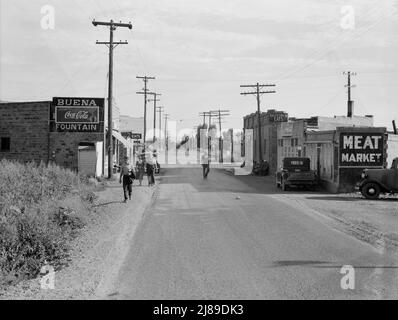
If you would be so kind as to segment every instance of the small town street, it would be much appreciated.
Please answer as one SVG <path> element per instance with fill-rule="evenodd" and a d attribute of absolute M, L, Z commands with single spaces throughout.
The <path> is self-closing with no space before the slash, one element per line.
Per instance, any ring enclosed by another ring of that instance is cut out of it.
<path fill-rule="evenodd" d="M 205 1 L 103 0 L 45 1 L 1 1 L 0 94 L 0 300 L 132 300 L 128 313 L 138 319 L 256 318 L 255 313 L 270 313 L 263 300 L 398 300 L 398 117 L 397 108 L 398 0 L 341 2 L 309 1 Z M 291 309 L 278 306 L 278 315 Z"/>
<path fill-rule="evenodd" d="M 162 170 L 152 204 L 146 211 L 136 231 L 125 259 L 113 284 L 107 289 L 103 298 L 114 299 L 380 299 L 397 298 L 398 266 L 394 250 L 378 248 L 338 228 L 333 220 L 316 207 L 319 200 L 332 207 L 345 202 L 332 197 L 327 201 L 328 194 L 300 191 L 283 192 L 276 188 L 270 179 L 248 176 L 234 176 L 221 169 L 212 169 L 207 180 L 202 179 L 200 167 L 194 168 L 171 168 Z M 353 266 L 355 271 L 355 289 L 343 290 L 340 283 L 343 276 L 340 272 L 343 265 Z M 382 213 L 396 208 L 396 201 L 378 201 L 383 206 Z M 315 203 L 312 209 L 299 199 L 304 195 Z M 346 201 L 345 209 L 353 204 L 358 207 L 359 199 L 357 204 L 353 201 Z M 372 211 L 377 215 L 377 210 L 373 206 Z"/>

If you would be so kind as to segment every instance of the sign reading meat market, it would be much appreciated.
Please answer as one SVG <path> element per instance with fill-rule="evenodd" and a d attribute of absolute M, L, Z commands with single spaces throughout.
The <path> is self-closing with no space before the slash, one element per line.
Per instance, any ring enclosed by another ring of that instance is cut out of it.
<path fill-rule="evenodd" d="M 363 167 L 372 166 L 383 166 L 384 162 L 383 151 L 384 153 L 384 135 L 381 133 L 362 133 L 353 132 L 349 133 L 340 133 L 340 166 L 359 166 Z"/>
<path fill-rule="evenodd" d="M 72 97 L 74 98 L 54 97 L 51 105 L 50 120 L 50 130 L 53 132 L 95 132 L 93 133 L 103 132 L 104 124 L 104 98 L 80 98 Z"/>

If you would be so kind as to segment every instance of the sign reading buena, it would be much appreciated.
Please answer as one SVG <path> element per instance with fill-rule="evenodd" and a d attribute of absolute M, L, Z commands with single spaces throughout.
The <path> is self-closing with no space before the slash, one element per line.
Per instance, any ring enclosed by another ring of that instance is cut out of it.
<path fill-rule="evenodd" d="M 104 120 L 104 99 L 100 98 L 61 98 L 57 97 L 54 98 L 51 106 L 50 121 L 50 125 L 51 131 L 60 132 L 95 132 L 93 133 L 103 132 Z"/>
<path fill-rule="evenodd" d="M 341 133 L 340 138 L 340 166 L 383 166 L 384 159 L 383 158 L 384 143 L 383 134 L 379 133 Z"/>

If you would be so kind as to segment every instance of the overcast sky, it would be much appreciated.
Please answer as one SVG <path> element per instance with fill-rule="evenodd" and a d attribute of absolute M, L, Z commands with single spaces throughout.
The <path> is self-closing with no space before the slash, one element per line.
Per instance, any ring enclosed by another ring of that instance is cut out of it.
<path fill-rule="evenodd" d="M 143 116 L 143 97 L 136 94 L 143 86 L 137 75 L 156 76 L 149 84 L 149 89 L 162 93 L 160 105 L 164 106 L 170 116 L 188 128 L 201 122 L 198 112 L 219 108 L 232 110 L 227 126 L 241 129 L 243 116 L 256 110 L 255 96 L 240 96 L 240 84 L 275 83 L 277 93 L 262 96 L 262 110 L 271 109 L 283 110 L 296 117 L 345 115 L 347 95 L 345 86 L 347 80 L 342 71 L 352 70 L 358 74 L 351 80 L 356 86 L 352 92 L 355 115 L 374 114 L 376 125 L 391 127 L 391 119 L 398 119 L 398 0 L 327 1 L 323 0 L 123 0 L 1 0 L 0 59 L 0 100 L 13 101 L 49 100 L 54 96 L 80 96 L 105 97 L 107 93 L 108 49 L 103 45 L 95 45 L 96 40 L 109 41 L 109 28 L 92 26 L 92 19 L 108 21 L 112 19 L 132 22 L 133 30 L 121 28 L 115 31 L 115 40 L 127 40 L 130 44 L 118 46 L 115 50 L 114 63 L 114 96 L 122 114 Z M 55 28 L 46 30 L 41 27 L 41 7 L 51 5 L 55 10 Z M 354 8 L 355 25 L 350 24 L 350 11 L 341 11 L 345 5 Z"/>

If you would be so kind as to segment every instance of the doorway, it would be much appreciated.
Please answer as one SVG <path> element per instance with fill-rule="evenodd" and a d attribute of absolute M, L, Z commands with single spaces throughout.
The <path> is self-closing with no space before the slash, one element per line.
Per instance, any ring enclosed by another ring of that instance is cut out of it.
<path fill-rule="evenodd" d="M 79 143 L 78 150 L 78 173 L 87 176 L 95 177 L 96 175 L 97 159 L 97 155 L 95 143 L 81 142 L 83 143 Z"/>

